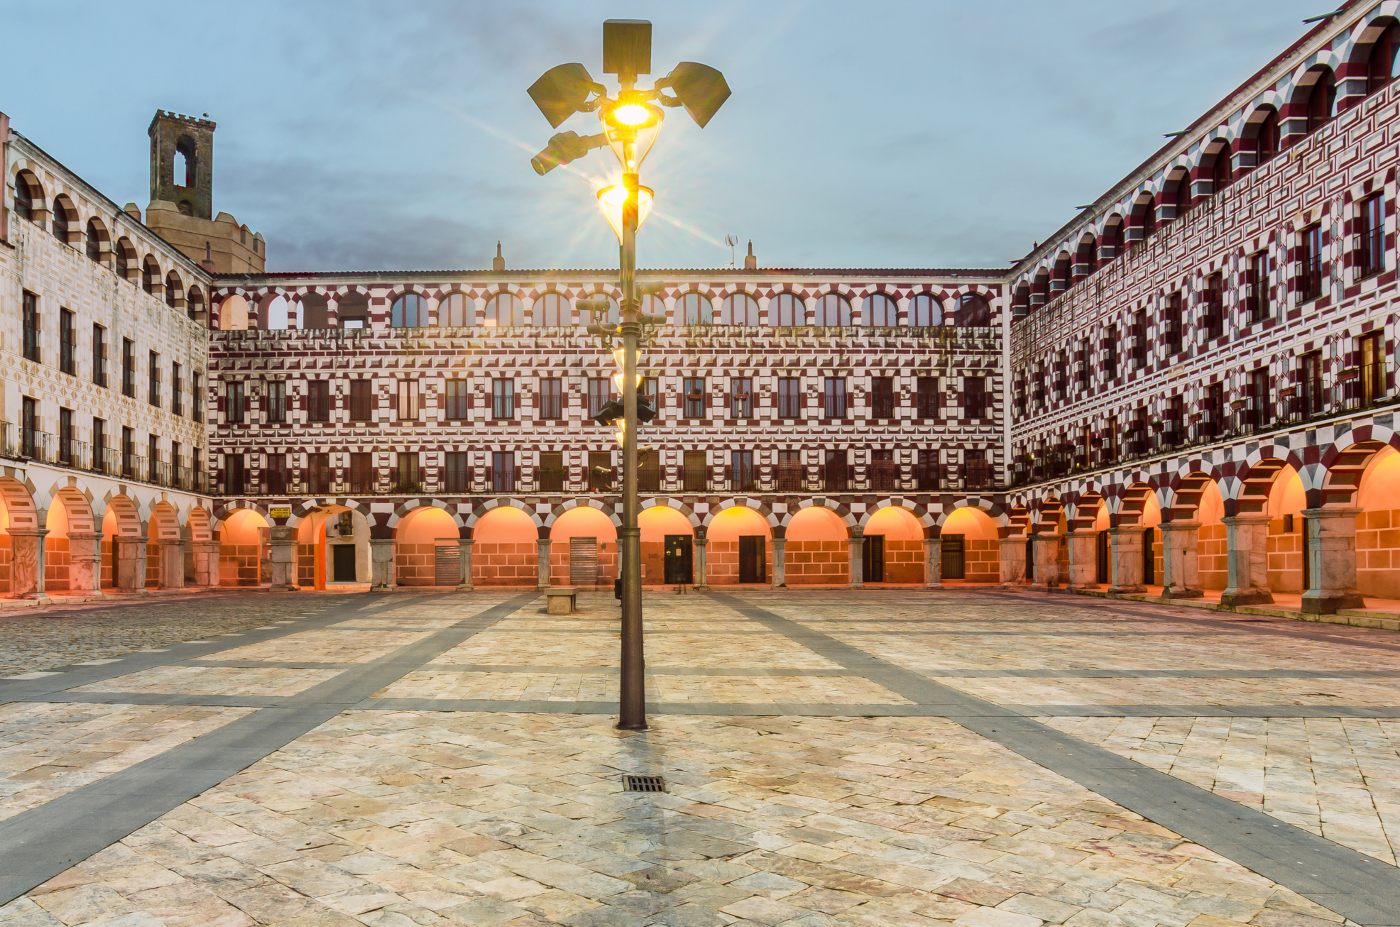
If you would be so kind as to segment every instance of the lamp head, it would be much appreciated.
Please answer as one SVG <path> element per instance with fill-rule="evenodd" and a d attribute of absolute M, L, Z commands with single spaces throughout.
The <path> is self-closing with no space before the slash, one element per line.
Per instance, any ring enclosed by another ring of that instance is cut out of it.
<path fill-rule="evenodd" d="M 608 426 L 623 419 L 625 412 L 621 402 L 615 399 L 609 399 L 592 419 L 597 423 L 604 426 Z"/>
<path fill-rule="evenodd" d="M 583 64 L 575 62 L 558 65 L 548 70 L 529 87 L 527 92 L 551 126 L 556 128 L 572 115 L 587 108 L 588 98 L 598 87 Z"/>
<path fill-rule="evenodd" d="M 552 136 L 545 148 L 530 161 L 537 174 L 543 175 L 558 166 L 565 165 L 586 155 L 590 150 L 608 144 L 605 135 L 581 136 L 572 131 L 565 131 Z"/>
<path fill-rule="evenodd" d="M 681 62 L 665 77 L 656 83 L 658 88 L 669 88 L 699 127 L 704 128 L 718 110 L 732 93 L 721 71 L 698 62 Z"/>
<path fill-rule="evenodd" d="M 623 236 L 623 209 L 629 197 L 626 187 L 622 183 L 601 188 L 597 194 L 599 209 L 620 240 Z M 641 227 L 650 213 L 653 201 L 653 190 L 645 186 L 637 186 L 637 228 Z"/>
<path fill-rule="evenodd" d="M 611 19 L 603 23 L 603 73 L 617 75 L 621 83 L 627 85 L 640 75 L 649 74 L 651 69 L 651 55 L 652 25 L 650 21 L 638 20 Z"/>

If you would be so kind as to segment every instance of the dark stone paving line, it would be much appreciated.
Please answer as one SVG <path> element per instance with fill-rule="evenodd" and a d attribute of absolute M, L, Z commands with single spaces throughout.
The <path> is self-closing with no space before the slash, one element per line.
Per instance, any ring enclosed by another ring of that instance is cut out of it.
<path fill-rule="evenodd" d="M 183 662 L 179 665 L 198 667 L 223 668 L 261 668 L 284 669 L 347 669 L 359 665 L 363 665 L 363 661 L 324 662 L 310 661 L 237 660 L 226 660 L 197 658 Z"/>
<path fill-rule="evenodd" d="M 290 696 L 220 695 L 190 695 L 179 693 L 154 693 L 142 692 L 104 691 L 100 692 L 62 692 L 11 699 L 15 703 L 55 703 L 129 705 L 153 705 L 199 707 L 238 707 L 259 708 L 284 706 Z"/>
<path fill-rule="evenodd" d="M 281 706 L 263 708 L 161 754 L 0 822 L 0 907 L 272 753 L 409 672 L 487 628 L 539 596 L 533 590 L 500 603 L 418 641 L 282 700 Z M 434 596 L 410 600 L 421 604 L 442 597 Z M 401 599 L 386 608 L 410 604 Z"/>
<path fill-rule="evenodd" d="M 793 677 L 846 677 L 851 674 L 843 669 L 823 668 L 810 669 L 787 667 L 715 667 L 659 666 L 649 664 L 646 668 L 647 674 L 663 676 L 784 678 Z M 554 666 L 505 664 L 445 664 L 432 663 L 421 667 L 425 671 L 471 673 L 532 674 L 618 674 L 617 665 L 564 665 Z"/>
<path fill-rule="evenodd" d="M 1366 927 L 1395 924 L 1400 906 L 1400 869 L 1075 738 L 1032 719 L 942 685 L 792 620 L 730 595 L 710 593 L 714 599 L 823 656 L 914 702 L 963 706 L 965 713 L 954 719 L 965 728 L 1144 817 Z"/>
<path fill-rule="evenodd" d="M 1251 705 L 1109 704 L 1087 705 L 1063 704 L 1008 704 L 1004 706 L 1022 715 L 1040 717 L 1201 717 L 1281 719 L 1294 718 L 1400 719 L 1400 707 L 1379 707 L 1332 705 Z"/>
<path fill-rule="evenodd" d="M 648 712 L 657 715 L 828 717 L 961 717 L 956 706 L 900 704 L 807 703 L 648 702 Z M 358 703 L 350 710 L 397 711 L 435 711 L 501 713 L 593 714 L 616 715 L 619 706 L 615 700 L 514 700 L 403 698 L 373 698 Z M 1006 711 L 994 707 L 997 716 L 1004 716 Z"/>
<path fill-rule="evenodd" d="M 933 678 L 965 678 L 1104 679 L 1127 678 L 1212 679 L 1282 679 L 1327 680 L 1376 679 L 1391 680 L 1400 679 L 1400 671 L 1384 670 L 1326 670 L 1223 668 L 1199 669 L 1133 669 L 1097 668 L 1058 669 L 1048 668 L 1022 669 L 949 669 L 923 666 L 919 671 Z"/>

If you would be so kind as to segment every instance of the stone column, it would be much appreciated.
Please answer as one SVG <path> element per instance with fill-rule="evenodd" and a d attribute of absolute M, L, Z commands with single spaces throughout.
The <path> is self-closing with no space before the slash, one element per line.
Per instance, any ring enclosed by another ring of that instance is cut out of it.
<path fill-rule="evenodd" d="M 1024 584 L 1026 577 L 1025 537 L 1021 536 L 1000 538 L 1000 582 L 1004 585 L 1015 585 Z"/>
<path fill-rule="evenodd" d="M 1227 586 L 1222 594 L 1221 603 L 1228 606 L 1268 603 L 1273 602 L 1268 583 L 1267 558 L 1268 516 L 1264 514 L 1247 514 L 1222 518 L 1227 530 L 1227 552 L 1228 574 Z"/>
<path fill-rule="evenodd" d="M 785 537 L 774 537 L 773 542 L 773 571 L 772 584 L 773 588 L 782 588 L 786 587 L 785 574 L 785 549 L 786 541 Z"/>
<path fill-rule="evenodd" d="M 119 591 L 125 593 L 144 593 L 146 588 L 147 574 L 147 540 L 144 534 L 133 536 L 117 536 L 112 539 L 116 552 L 116 583 Z"/>
<path fill-rule="evenodd" d="M 1096 550 L 1097 532 L 1090 529 L 1070 531 L 1067 536 L 1067 588 L 1072 589 L 1087 589 L 1097 585 L 1097 554 Z"/>
<path fill-rule="evenodd" d="M 707 537 L 695 537 L 694 542 L 694 572 L 695 588 L 700 591 L 708 590 L 707 579 Z"/>
<path fill-rule="evenodd" d="M 1143 583 L 1143 527 L 1135 525 L 1110 528 L 1110 593 L 1139 593 L 1145 591 Z"/>
<path fill-rule="evenodd" d="M 1353 508 L 1304 509 L 1307 543 L 1304 555 L 1308 558 L 1309 586 L 1302 598 L 1302 611 L 1309 614 L 1332 614 L 1339 610 L 1364 608 L 1364 602 L 1357 589 L 1356 556 L 1356 517 L 1361 510 Z"/>
<path fill-rule="evenodd" d="M 537 590 L 542 591 L 547 590 L 551 584 L 551 569 L 550 560 L 551 540 L 547 538 L 538 538 L 537 543 Z"/>
<path fill-rule="evenodd" d="M 925 537 L 923 541 L 924 547 L 924 580 L 927 588 L 941 588 L 941 573 L 942 569 L 941 558 L 941 537 Z"/>
<path fill-rule="evenodd" d="M 863 534 L 853 532 L 848 541 L 849 546 L 850 572 L 850 588 L 863 588 L 863 557 L 864 541 Z"/>
<path fill-rule="evenodd" d="M 216 587 L 220 584 L 219 569 L 219 545 L 217 541 L 192 541 L 195 570 L 195 584 L 202 587 Z"/>
<path fill-rule="evenodd" d="M 463 538 L 459 540 L 460 556 L 460 580 L 458 589 L 462 591 L 472 591 L 472 553 L 474 540 L 469 538 Z"/>
<path fill-rule="evenodd" d="M 1060 580 L 1058 558 L 1059 536 L 1054 534 L 1035 534 L 1033 538 L 1034 570 L 1035 584 L 1050 588 L 1058 588 Z"/>
<path fill-rule="evenodd" d="M 159 561 L 159 586 L 164 589 L 179 589 L 184 587 L 184 541 L 180 539 L 162 539 L 157 542 Z"/>
<path fill-rule="evenodd" d="M 28 529 L 11 528 L 10 532 L 12 545 L 11 586 L 13 596 L 29 598 L 45 598 L 45 562 L 44 539 L 48 531 L 42 528 Z"/>
<path fill-rule="evenodd" d="M 70 532 L 68 536 L 70 561 L 69 584 L 69 592 L 75 595 L 101 595 L 101 535 L 96 533 L 83 534 Z"/>
<path fill-rule="evenodd" d="M 370 539 L 372 566 L 371 579 L 372 591 L 388 591 L 394 586 L 394 539 L 380 538 Z"/>
<path fill-rule="evenodd" d="M 1202 597 L 1203 593 L 1200 587 L 1197 544 L 1199 523 L 1192 521 L 1180 522 L 1164 522 L 1160 526 L 1163 538 L 1163 598 L 1172 599 Z"/>
<path fill-rule="evenodd" d="M 270 574 L 270 588 L 276 591 L 289 591 L 295 589 L 294 557 L 295 549 L 295 529 L 283 526 L 274 526 L 270 529 L 269 552 Z"/>

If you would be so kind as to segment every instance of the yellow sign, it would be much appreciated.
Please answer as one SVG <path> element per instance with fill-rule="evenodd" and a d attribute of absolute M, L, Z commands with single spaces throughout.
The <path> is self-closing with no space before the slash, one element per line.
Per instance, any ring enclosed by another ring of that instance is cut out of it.
<path fill-rule="evenodd" d="M 281 519 L 290 518 L 292 514 L 292 509 L 290 505 L 275 505 L 269 507 L 269 516 L 274 519 Z"/>

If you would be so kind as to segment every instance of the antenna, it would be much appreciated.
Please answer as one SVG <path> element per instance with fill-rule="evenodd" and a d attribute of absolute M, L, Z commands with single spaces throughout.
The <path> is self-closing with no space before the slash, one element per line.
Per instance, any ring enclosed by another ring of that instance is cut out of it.
<path fill-rule="evenodd" d="M 738 237 L 732 234 L 728 234 L 725 238 L 725 243 L 730 247 L 731 253 L 731 259 L 730 266 L 735 267 L 736 265 L 735 248 L 738 242 Z"/>

